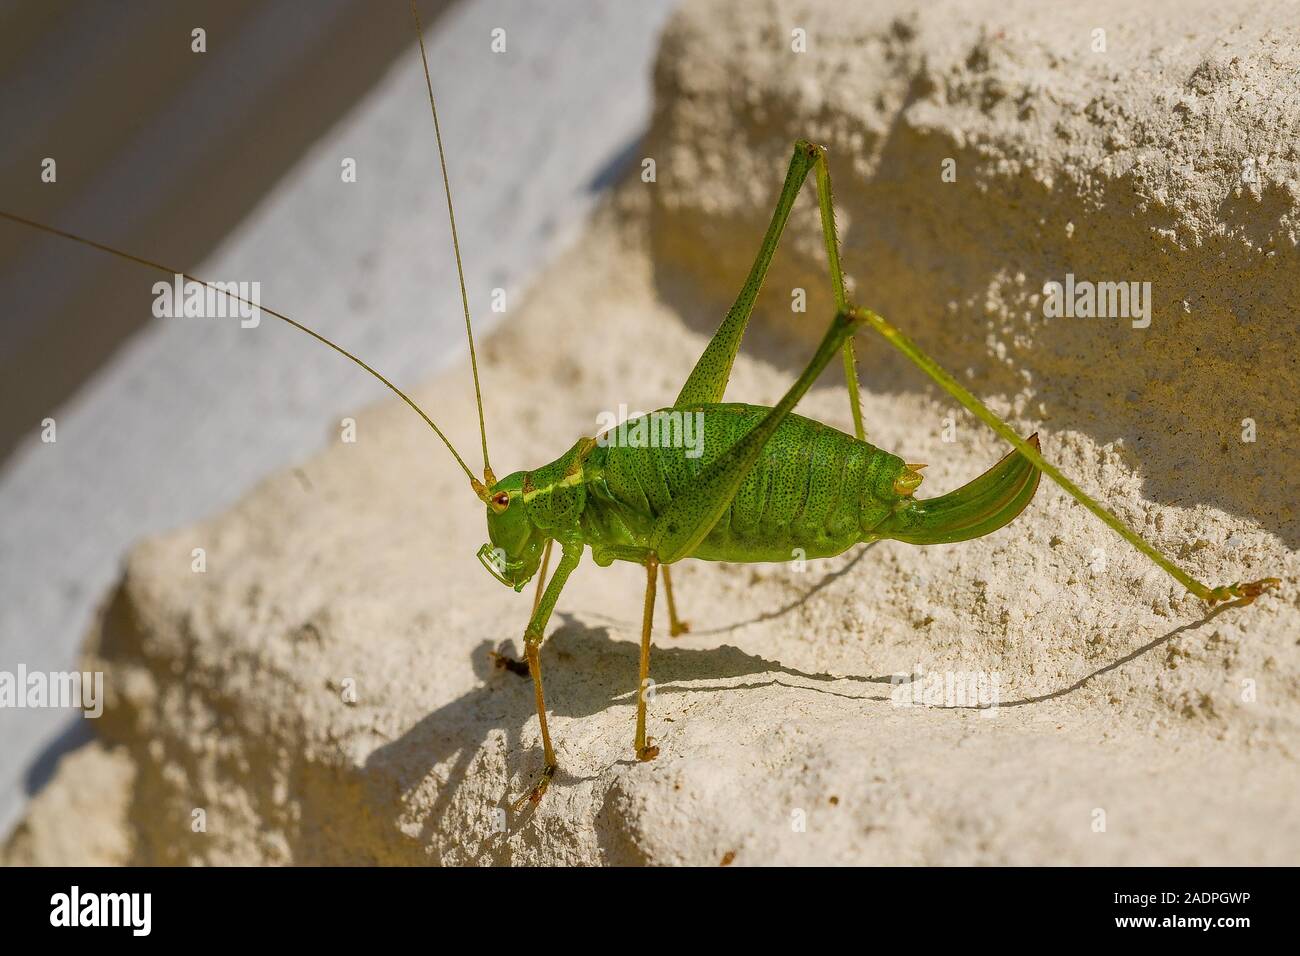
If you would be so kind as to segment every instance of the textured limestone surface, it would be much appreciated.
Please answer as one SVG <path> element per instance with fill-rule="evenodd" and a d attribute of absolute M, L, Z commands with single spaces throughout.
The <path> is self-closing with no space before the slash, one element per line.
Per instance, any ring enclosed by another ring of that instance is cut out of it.
<path fill-rule="evenodd" d="M 141 329 L 63 405 L 33 417 L 8 399 L 21 385 L 0 372 L 0 396 L 29 438 L 0 466 L 0 671 L 50 671 L 72 667 L 100 599 L 119 577 L 123 555 L 139 538 L 226 510 L 256 481 L 315 452 L 327 427 L 386 393 L 377 382 L 267 316 L 254 330 L 226 322 L 160 319 L 152 315 L 154 274 L 134 265 L 6 226 L 2 241 L 25 249 L 26 264 L 0 279 L 0 299 L 15 330 L 41 328 L 39 300 L 81 301 L 89 339 L 47 334 L 49 362 L 93 348 L 104 325 L 137 324 Z M 158 220 L 151 210 L 174 194 L 148 172 L 170 163 L 100 163 L 78 150 L 76 183 L 67 190 L 31 190 L 25 161 L 0 157 L 1 193 L 38 203 L 22 213 L 213 279 L 261 281 L 261 300 L 355 350 L 396 382 L 416 383 L 448 367 L 466 352 L 444 199 L 429 119 L 424 78 L 407 3 L 317 3 L 221 4 L 223 17 L 256 21 L 238 34 L 240 54 L 226 43 L 183 89 L 165 114 L 140 115 L 103 144 L 93 131 L 114 115 L 100 114 L 78 134 L 100 145 L 169 154 L 181 142 L 189 159 L 221 166 L 226 186 L 248 166 L 221 162 L 231 143 L 246 141 L 213 117 L 238 114 L 271 130 L 283 99 L 270 102 L 255 78 L 295 73 L 297 89 L 307 82 L 289 48 L 304 56 L 327 36 L 344 48 L 330 62 L 355 85 L 364 66 L 330 25 L 342 7 L 373 7 L 355 52 L 363 61 L 380 47 L 397 56 L 388 72 L 353 107 L 325 88 L 314 94 L 331 102 L 334 125 L 298 158 L 292 129 L 269 152 L 284 174 L 203 263 L 187 263 L 185 251 L 209 233 L 210 221 L 177 244 L 140 244 L 119 230 Z M 504 316 L 487 308 L 497 287 L 516 305 L 532 276 L 578 233 L 620 156 L 643 135 L 651 110 L 650 65 L 672 0 L 551 0 L 547 4 L 479 0 L 424 8 L 430 66 L 456 201 L 468 289 L 482 332 Z M 53 27 L 48 42 L 16 64 L 60 109 L 94 94 L 67 72 L 51 86 L 39 69 L 70 55 L 92 76 L 97 64 L 76 52 L 88 49 L 158 80 L 160 65 L 138 51 L 173 35 L 146 4 L 87 6 L 72 32 Z M 0 833 L 8 833 L 70 717 L 57 709 L 2 709 L 0 718 Z M 5 106 L 25 117 L 18 128 L 46 129 L 45 109 L 26 96 L 0 99 L 0 152 L 49 149 L 7 128 Z M 199 208 L 189 204 L 178 219 L 234 212 L 221 184 L 213 183 Z M 98 301 L 84 294 L 90 276 L 111 276 L 120 292 Z M 200 139 L 160 124 L 182 112 L 204 131 Z M 41 442 L 37 427 L 47 412 L 57 420 L 57 443 Z M 491 52 L 491 31 L 509 25 L 509 54 Z M 69 18 L 62 4 L 41 14 L 24 9 L 18 20 Z M 268 183 L 258 179 L 239 185 L 237 206 Z M 358 161 L 357 181 L 342 181 L 343 159 Z M 112 224 L 98 226 L 74 213 L 73 205 Z M 5 15 L 4 36 L 20 43 L 13 19 Z M 199 11 L 186 3 L 183 31 Z M 240 69 L 250 55 L 260 61 L 257 70 Z"/>
<path fill-rule="evenodd" d="M 78 844 L 96 861 L 217 863 L 1295 863 L 1300 845 L 1300 718 L 1295 311 L 1300 295 L 1300 27 L 1283 3 L 1093 3 L 1076 10 L 1029 2 L 748 4 L 713 0 L 688 6 L 672 22 L 658 59 L 656 120 L 642 152 L 657 162 L 653 184 L 633 168 L 575 247 L 543 275 L 516 316 L 482 346 L 487 416 L 497 473 L 549 462 L 612 409 L 651 409 L 669 402 L 749 267 L 796 136 L 829 146 L 846 257 L 858 299 L 890 317 L 1022 431 L 1038 430 L 1045 453 L 1196 576 L 1213 584 L 1277 574 L 1284 585 L 1252 606 L 1211 613 L 1049 482 L 1021 519 L 985 540 L 922 550 L 889 541 L 806 566 L 683 564 L 674 582 L 691 634 L 671 639 L 660 607 L 649 730 L 663 751 L 651 764 L 631 759 L 642 571 L 582 565 L 563 595 L 543 656 L 561 772 L 539 807 L 508 813 L 542 765 L 530 683 L 491 665 L 490 651 L 519 639 L 532 597 L 504 590 L 472 558 L 485 535 L 481 508 L 428 432 L 402 405 L 382 404 L 359 419 L 356 443 L 336 443 L 208 522 L 141 542 L 88 643 L 88 664 L 105 669 L 110 703 L 91 747 L 67 757 L 6 850 L 9 860 L 65 861 Z M 865 416 L 872 441 L 929 467 L 923 497 L 964 483 L 1001 455 L 997 440 L 880 343 L 860 339 Z M 727 396 L 774 403 L 830 317 L 812 190 L 799 201 Z M 1044 317 L 1042 286 L 1069 274 L 1082 281 L 1151 282 L 1151 319 Z M 460 367 L 415 394 L 474 461 L 475 433 L 468 370 Z M 996 682 L 1000 707 L 898 706 L 899 688 L 924 698 L 935 674 Z M 842 383 L 830 373 L 799 410 L 847 430 L 850 420 Z M 808 312 L 791 312 L 794 288 L 808 290 Z M 193 548 L 206 549 L 207 572 L 191 572 Z"/>

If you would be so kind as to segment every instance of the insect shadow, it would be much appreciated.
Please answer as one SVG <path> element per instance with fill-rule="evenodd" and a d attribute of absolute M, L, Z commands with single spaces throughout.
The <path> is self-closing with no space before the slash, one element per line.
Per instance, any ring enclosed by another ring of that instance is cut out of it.
<path fill-rule="evenodd" d="M 472 651 L 469 662 L 481 682 L 478 687 L 426 715 L 397 738 L 371 751 L 364 764 L 378 804 L 391 798 L 378 792 L 394 785 L 405 795 L 415 792 L 435 772 L 439 779 L 436 797 L 422 824 L 420 844 L 430 846 L 435 833 L 445 832 L 454 824 L 452 802 L 477 761 L 482 760 L 492 732 L 504 727 L 505 739 L 491 749 L 504 754 L 512 777 L 522 788 L 533 750 L 523 746 L 522 730 L 535 715 L 530 684 L 496 666 L 491 654 L 499 645 L 485 639 Z M 613 639 L 610 627 L 586 625 L 573 614 L 560 612 L 560 624 L 547 640 L 548 678 L 554 685 L 547 698 L 557 716 L 589 718 L 617 702 L 631 702 L 636 688 L 638 646 L 634 641 Z M 891 676 L 835 675 L 805 672 L 728 645 L 700 649 L 668 645 L 655 647 L 657 693 L 731 692 L 778 686 L 878 704 L 889 701 L 888 694 L 852 692 L 853 683 L 889 684 Z M 1044 693 L 1002 702 L 1001 707 L 1028 706 L 1067 696 L 1094 680 L 1155 650 L 1178 637 L 1200 629 L 1238 602 L 1227 603 L 1176 627 L 1066 685 Z M 119 587 L 110 603 L 98 651 L 106 660 L 127 664 L 139 653 L 127 636 L 132 631 L 124 591 Z M 26 782 L 29 794 L 40 790 L 59 758 L 87 743 L 80 719 L 75 728 L 49 744 L 30 766 Z M 478 856 L 503 857 L 510 852 L 499 836 L 478 849 Z M 158 812 L 146 795 L 137 791 L 130 818 Z M 582 781 L 561 766 L 555 782 L 561 786 Z M 819 580 L 807 598 L 853 566 L 849 565 Z M 762 619 L 788 613 L 800 602 L 763 614 Z M 94 733 L 113 743 L 114 734 L 96 726 Z M 510 795 L 502 793 L 495 807 L 506 808 Z M 935 706 L 925 709 L 973 709 Z"/>
<path fill-rule="evenodd" d="M 504 728 L 505 739 L 490 749 L 507 754 L 508 767 L 523 786 L 534 753 L 522 742 L 522 730 L 536 713 L 531 685 L 495 665 L 493 654 L 501 646 L 486 639 L 473 650 L 470 663 L 483 684 L 425 716 L 398 738 L 375 749 L 366 760 L 366 771 L 378 771 L 379 778 L 396 781 L 403 794 L 411 794 L 435 771 L 439 780 L 436 797 L 422 825 L 422 838 L 426 846 L 449 819 L 455 795 L 482 754 L 493 732 Z M 572 614 L 559 612 L 560 622 L 546 641 L 548 709 L 557 717 L 590 718 L 606 710 L 611 703 L 633 703 L 637 688 L 639 646 L 635 641 L 612 639 L 610 627 L 586 625 Z M 702 649 L 671 646 L 655 646 L 656 694 L 704 691 L 742 691 L 777 685 L 859 700 L 889 701 L 888 695 L 853 694 L 815 685 L 834 683 L 890 683 L 891 676 L 838 676 L 805 672 L 728 645 Z M 588 779 L 566 772 L 562 764 L 554 781 L 563 786 Z M 763 677 L 752 682 L 713 683 L 747 677 Z M 502 794 L 498 807 L 508 806 L 509 794 Z"/>
<path fill-rule="evenodd" d="M 506 738 L 491 748 L 505 755 L 511 775 L 523 787 L 533 749 L 523 745 L 523 729 L 535 714 L 531 685 L 496 665 L 492 654 L 501 646 L 485 639 L 471 653 L 471 665 L 482 683 L 473 690 L 428 714 L 396 739 L 375 749 L 364 765 L 380 779 L 395 780 L 404 795 L 412 793 L 435 771 L 439 778 L 437 794 L 422 824 L 421 841 L 426 846 L 453 821 L 453 800 L 484 751 L 493 732 L 504 728 Z M 631 703 L 636 692 L 638 645 L 634 641 L 613 639 L 610 626 L 585 624 L 574 614 L 559 612 L 560 624 L 547 639 L 548 706 L 556 716 L 578 719 L 594 717 L 613 703 Z M 856 683 L 886 684 L 914 679 L 914 675 L 836 675 L 806 672 L 728 645 L 706 648 L 656 645 L 656 693 L 733 692 L 778 686 L 878 704 L 890 701 L 889 693 L 853 693 L 849 688 Z M 1069 684 L 1047 692 L 1003 702 L 1002 707 L 1026 706 L 1059 698 L 1081 690 L 1087 683 L 1207 624 L 1234 604 L 1229 603 L 1176 627 Z M 562 763 L 554 783 L 564 787 L 590 779 L 566 772 Z M 492 857 L 506 850 L 485 845 L 478 852 Z M 512 794 L 502 793 L 496 808 L 507 808 Z M 769 612 L 769 617 L 787 613 L 793 606 Z M 971 709 L 937 706 L 926 709 Z M 633 761 L 616 759 L 611 766 Z"/>
<path fill-rule="evenodd" d="M 1094 679 L 1116 669 L 1162 646 L 1180 635 L 1199 629 L 1230 608 L 1243 606 L 1243 602 L 1235 601 L 1219 605 L 1209 611 L 1201 618 L 1187 622 L 1159 636 L 1108 664 L 1102 666 L 1066 686 L 1039 695 L 1027 695 L 1013 700 L 1000 702 L 998 706 L 1003 708 L 1025 706 L 1063 697 L 1079 690 Z M 977 705 L 934 705 L 931 709 L 965 710 L 984 709 Z"/>

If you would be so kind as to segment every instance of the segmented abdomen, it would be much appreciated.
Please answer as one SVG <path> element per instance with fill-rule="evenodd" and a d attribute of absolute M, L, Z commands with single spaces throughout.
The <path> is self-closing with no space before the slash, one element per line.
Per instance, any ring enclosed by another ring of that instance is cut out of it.
<path fill-rule="evenodd" d="M 738 561 L 786 561 L 794 557 L 824 557 L 838 553 L 869 536 L 871 529 L 888 515 L 897 496 L 891 493 L 892 481 L 902 464 L 899 458 L 816 421 L 792 413 L 780 426 L 719 522 L 692 556 L 709 560 Z M 660 420 L 658 439 L 670 430 L 671 447 L 638 447 L 630 443 L 657 437 L 651 428 L 637 430 L 635 419 L 613 445 L 596 448 L 586 464 L 588 496 L 582 524 L 592 543 L 644 545 L 657 517 L 674 497 L 683 493 L 699 473 L 761 420 L 769 408 L 742 404 L 716 404 L 660 412 L 700 417 L 680 422 Z"/>

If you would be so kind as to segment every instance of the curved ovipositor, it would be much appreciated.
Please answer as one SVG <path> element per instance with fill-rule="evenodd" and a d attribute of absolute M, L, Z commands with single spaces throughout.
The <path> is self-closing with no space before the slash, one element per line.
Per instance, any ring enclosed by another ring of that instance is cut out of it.
<path fill-rule="evenodd" d="M 1041 471 L 1018 451 L 1013 451 L 980 476 L 950 493 L 933 499 L 914 499 L 899 509 L 877 528 L 879 536 L 918 545 L 953 543 L 985 536 L 1005 526 L 1020 514 L 1032 499 L 1038 487 Z M 1026 440 L 1033 448 L 1039 449 L 1037 434 Z"/>

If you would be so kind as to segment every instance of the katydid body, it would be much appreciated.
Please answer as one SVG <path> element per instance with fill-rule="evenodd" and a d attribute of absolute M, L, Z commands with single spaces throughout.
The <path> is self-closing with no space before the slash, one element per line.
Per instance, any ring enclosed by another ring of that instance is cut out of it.
<path fill-rule="evenodd" d="M 685 558 L 732 562 L 777 562 L 834 556 L 859 543 L 893 537 L 914 544 L 948 543 L 981 536 L 1009 523 L 1032 499 L 1039 473 L 1019 453 L 1009 456 L 973 484 L 941 498 L 923 501 L 913 497 L 922 475 L 898 457 L 814 420 L 791 413 L 781 422 L 725 511 L 706 536 Z M 677 497 L 688 494 L 701 474 L 770 413 L 772 408 L 743 404 L 711 404 L 657 412 L 677 411 L 698 415 L 704 444 L 698 456 L 682 445 L 651 447 L 579 442 L 562 457 L 533 471 L 515 473 L 497 482 L 496 489 L 518 497 L 523 508 L 488 512 L 492 566 L 515 571 L 506 582 L 520 590 L 538 569 L 543 542 L 550 540 L 589 547 L 598 566 L 649 549 L 657 522 Z"/>
<path fill-rule="evenodd" d="M 662 568 L 673 634 L 681 632 L 667 566 L 688 558 L 735 562 L 765 562 L 833 556 L 861 542 L 890 538 L 913 544 L 952 543 L 991 534 L 1024 511 L 1044 474 L 1195 595 L 1210 602 L 1233 600 L 1246 605 L 1277 582 L 1275 578 L 1211 587 L 1195 580 L 1043 458 L 1035 436 L 1022 438 L 882 316 L 849 303 L 841 268 L 825 150 L 802 140 L 795 149 L 769 226 L 742 289 L 667 411 L 700 415 L 702 447 L 697 455 L 682 446 L 632 447 L 584 438 L 550 464 L 496 479 L 488 460 L 487 433 L 480 398 L 478 406 L 484 465 L 481 481 L 426 412 L 398 387 L 354 354 L 279 311 L 249 302 L 222 288 L 217 291 L 281 320 L 348 358 L 384 384 L 412 408 L 445 444 L 486 509 L 489 541 L 478 556 L 494 577 L 519 591 L 536 576 L 537 592 L 523 638 L 528 670 L 534 683 L 544 763 L 541 779 L 525 799 L 540 800 L 557 768 L 543 689 L 540 652 L 549 620 L 567 581 L 588 548 L 597 566 L 625 560 L 646 568 L 634 752 L 644 761 L 659 754 L 646 733 L 646 694 L 657 583 Z M 876 332 L 1013 447 L 1006 457 L 963 487 L 934 499 L 916 499 L 920 467 L 867 443 L 859 401 L 852 336 L 866 328 Z M 758 293 L 798 193 L 813 174 L 835 306 L 829 327 L 807 366 L 776 406 L 723 404 L 724 392 Z M 848 435 L 792 411 L 823 370 L 838 357 L 843 361 L 855 434 Z M 151 269 L 216 288 L 184 272 L 1 210 L 0 218 L 92 247 Z M 479 395 L 477 364 L 445 162 L 443 172 L 476 391 Z M 440 160 L 443 149 L 430 82 L 429 95 Z M 553 545 L 562 551 L 553 573 L 546 578 Z M 417 12 L 411 4 L 422 60 L 425 53 Z"/>

